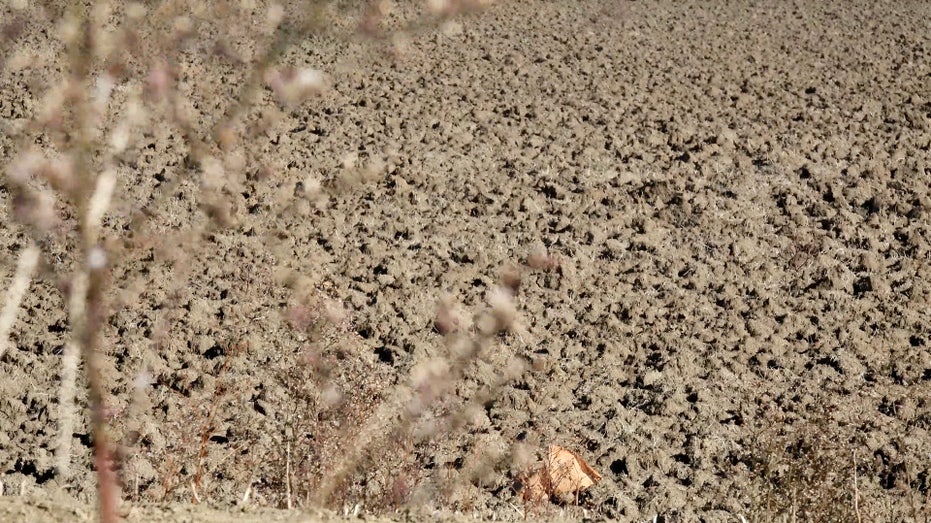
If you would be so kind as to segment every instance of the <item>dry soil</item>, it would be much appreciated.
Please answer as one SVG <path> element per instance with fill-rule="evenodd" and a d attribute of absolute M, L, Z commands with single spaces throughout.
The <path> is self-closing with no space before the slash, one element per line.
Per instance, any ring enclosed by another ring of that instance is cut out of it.
<path fill-rule="evenodd" d="M 261 512 L 283 506 L 286 465 L 302 504 L 360 441 L 357 428 L 392 422 L 392 404 L 424 362 L 448 357 L 448 343 L 435 327 L 437 304 L 446 295 L 467 324 L 505 273 L 520 273 L 518 330 L 499 336 L 414 431 L 434 429 L 380 445 L 330 505 L 421 520 L 438 514 L 519 520 L 525 508 L 542 517 L 683 521 L 766 520 L 793 506 L 802 519 L 892 521 L 927 518 L 931 483 L 931 6 L 928 2 L 713 2 L 528 0 L 496 3 L 481 12 L 395 40 L 312 38 L 287 51 L 283 63 L 326 71 L 330 89 L 298 107 L 282 109 L 266 89 L 240 129 L 246 137 L 225 157 L 228 222 L 221 228 L 208 216 L 181 133 L 166 124 L 142 132 L 119 164 L 119 200 L 107 222 L 113 261 L 110 317 L 104 335 L 114 435 L 119 439 L 127 513 L 134 517 L 214 521 L 320 517 L 301 512 Z M 86 415 L 77 420 L 73 476 L 64 479 L 54 472 L 60 358 L 69 334 L 62 280 L 48 269 L 33 283 L 0 368 L 0 519 L 57 520 L 88 517 L 94 489 Z M 2 53 L 32 52 L 35 62 L 0 71 L 0 158 L 8 165 L 21 149 L 23 129 L 42 107 L 42 90 L 64 64 L 53 23 L 36 16 Z M 246 79 L 246 68 L 207 52 L 218 38 L 246 60 L 257 53 L 247 40 L 208 22 L 179 59 L 178 85 L 197 119 L 213 119 Z M 551 443 L 573 448 L 605 477 L 574 505 L 523 507 L 514 491 L 529 458 Z M 5 220 L 0 236 L 4 289 L 25 241 L 21 226 Z M 67 274 L 76 258 L 63 231 L 46 245 L 48 264 Z M 190 485 L 199 463 L 203 477 L 198 506 L 150 504 L 192 501 Z M 520 376 L 500 386 L 493 383 L 514 361 L 526 364 Z M 1 215 L 12 216 L 5 179 L 0 184 Z M 461 424 L 440 430 L 451 411 Z M 117 99 L 132 88 L 132 80 L 117 86 Z M 240 16 L 262 18 L 264 5 Z M 323 193 L 305 197 L 318 181 Z"/>

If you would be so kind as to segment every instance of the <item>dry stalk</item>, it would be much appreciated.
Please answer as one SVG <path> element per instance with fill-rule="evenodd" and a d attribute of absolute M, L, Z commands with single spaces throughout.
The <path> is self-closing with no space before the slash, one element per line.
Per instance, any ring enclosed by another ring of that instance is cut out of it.
<path fill-rule="evenodd" d="M 0 313 L 0 359 L 2 357 L 9 345 L 9 336 L 17 315 L 22 300 L 28 288 L 40 257 L 39 249 L 31 242 L 21 253 L 14 276 L 7 293 L 3 309 Z"/>
<path fill-rule="evenodd" d="M 205 463 L 207 456 L 211 434 L 215 429 L 215 422 L 220 402 L 226 391 L 223 381 L 230 369 L 233 358 L 242 352 L 245 347 L 241 344 L 230 344 L 230 351 L 218 372 L 206 419 L 201 420 L 201 431 L 199 435 L 199 446 L 197 456 L 197 462 L 191 483 L 195 504 L 201 501 L 198 492 L 201 488 Z"/>
<path fill-rule="evenodd" d="M 108 258 L 106 250 L 99 242 L 101 220 L 109 205 L 116 182 L 115 171 L 107 170 L 97 176 L 93 175 L 94 129 L 97 116 L 88 88 L 93 57 L 99 45 L 98 39 L 102 33 L 102 16 L 104 12 L 100 5 L 94 4 L 86 15 L 80 7 L 73 7 L 69 15 L 75 30 L 67 45 L 71 68 L 69 82 L 76 88 L 73 99 L 77 121 L 74 141 L 76 190 L 74 196 L 78 210 L 83 266 L 79 270 L 76 281 L 86 281 L 86 288 L 73 289 L 74 296 L 69 298 L 71 313 L 78 313 L 72 318 L 73 342 L 80 350 L 86 365 L 94 451 L 94 462 L 97 473 L 99 514 L 101 521 L 107 523 L 117 521 L 120 495 L 115 469 L 115 453 L 108 433 L 105 400 L 106 389 L 102 369 L 102 356 L 97 348 L 107 312 L 104 301 L 108 275 Z M 61 404 L 61 410 L 71 409 L 74 384 L 63 383 L 61 397 L 69 402 Z M 59 467 L 67 471 L 70 451 L 66 442 L 59 454 Z M 70 439 L 70 432 L 62 431 L 61 440 Z M 73 369 L 68 369 L 62 374 L 74 376 Z"/>
<path fill-rule="evenodd" d="M 469 363 L 480 357 L 486 346 L 493 341 L 496 333 L 513 328 L 516 313 L 510 301 L 511 294 L 503 292 L 489 300 L 493 310 L 485 318 L 486 322 L 479 325 L 477 331 L 449 360 L 449 364 L 429 371 L 426 376 L 416 382 L 413 394 L 405 401 L 404 391 L 399 388 L 393 401 L 387 401 L 381 405 L 377 412 L 356 436 L 352 449 L 336 470 L 320 488 L 316 494 L 316 503 L 320 506 L 325 506 L 336 490 L 348 480 L 370 456 L 383 451 L 388 442 L 400 440 L 423 415 L 437 402 L 443 398 L 448 389 L 462 378 Z"/>
<path fill-rule="evenodd" d="M 116 521 L 120 495 L 114 468 L 115 462 L 114 449 L 107 430 L 107 421 L 105 399 L 106 390 L 102 371 L 103 361 L 98 346 L 102 326 L 106 317 L 106 308 L 104 304 L 104 294 L 107 282 L 107 255 L 103 247 L 92 245 L 86 248 L 87 291 L 85 301 L 85 311 L 83 323 L 77 323 L 80 327 L 76 330 L 86 365 L 89 387 L 89 398 L 92 411 L 92 432 L 94 436 L 94 457 L 98 478 L 98 492 L 101 521 Z M 96 229 L 100 223 L 86 227 L 85 238 L 96 238 Z M 87 214 L 92 217 L 93 212 Z"/>
<path fill-rule="evenodd" d="M 286 462 L 285 479 L 286 497 L 287 507 L 289 510 L 293 508 L 292 501 L 291 478 L 291 445 L 290 440 L 286 443 Z"/>
<path fill-rule="evenodd" d="M 67 342 L 63 353 L 62 364 L 61 383 L 59 393 L 59 418 L 58 437 L 59 441 L 56 450 L 56 462 L 58 473 L 61 477 L 67 479 L 70 475 L 71 446 L 74 423 L 74 414 L 75 408 L 74 401 L 77 375 L 81 348 L 77 339 L 73 338 Z M 69 298 L 69 320 L 74 326 L 83 316 L 88 283 L 87 274 L 79 271 L 72 280 L 72 286 Z"/>
<path fill-rule="evenodd" d="M 860 497 L 858 481 L 857 461 L 856 450 L 853 453 L 853 465 L 854 467 L 853 472 L 854 494 L 854 509 L 857 520 L 857 523 L 862 523 L 862 518 L 860 510 L 859 501 Z"/>

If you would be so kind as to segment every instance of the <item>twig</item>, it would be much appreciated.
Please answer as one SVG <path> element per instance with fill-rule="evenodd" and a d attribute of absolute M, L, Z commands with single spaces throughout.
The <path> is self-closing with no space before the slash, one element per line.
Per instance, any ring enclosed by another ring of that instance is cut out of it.
<path fill-rule="evenodd" d="M 59 393 L 59 440 L 56 450 L 56 466 L 59 474 L 63 479 L 69 476 L 71 447 L 74 422 L 74 401 L 77 372 L 80 354 L 80 346 L 76 339 L 70 339 L 66 345 L 63 353 L 61 385 Z M 87 291 L 87 274 L 81 271 L 73 278 L 69 301 L 69 318 L 72 325 L 76 325 L 79 318 L 83 317 L 83 309 Z"/>
<path fill-rule="evenodd" d="M 96 246 L 98 242 L 100 225 L 111 200 L 116 183 L 116 176 L 114 170 L 106 170 L 98 176 L 95 191 L 89 198 L 82 226 L 87 255 L 86 266 L 73 277 L 68 304 L 69 320 L 74 330 L 74 338 L 66 344 L 62 361 L 62 380 L 59 398 L 59 440 L 56 452 L 57 471 L 64 477 L 69 476 L 71 445 L 74 421 L 74 398 L 81 343 L 79 338 L 89 334 L 81 332 L 88 328 L 86 315 L 91 271 L 102 270 L 106 263 L 104 251 Z M 97 258 L 91 260 L 91 253 Z"/>
<path fill-rule="evenodd" d="M 338 487 L 342 485 L 373 453 L 379 451 L 389 441 L 397 441 L 437 402 L 442 399 L 452 385 L 461 379 L 469 363 L 481 357 L 483 352 L 499 332 L 514 330 L 516 311 L 513 307 L 511 294 L 502 291 L 489 297 L 490 310 L 484 317 L 484 326 L 479 326 L 477 330 L 450 359 L 448 366 L 432 370 L 419 384 L 415 384 L 413 393 L 405 400 L 400 389 L 397 398 L 382 404 L 377 412 L 355 437 L 355 445 L 326 483 L 317 492 L 317 505 L 324 506 Z"/>
<path fill-rule="evenodd" d="M 243 496 L 240 503 L 244 505 L 248 503 L 251 496 L 252 490 L 252 485 L 253 479 L 250 477 L 248 485 Z"/>
<path fill-rule="evenodd" d="M 859 505 L 859 501 L 860 497 L 858 485 L 858 475 L 857 466 L 858 468 L 856 452 L 854 449 L 853 455 L 854 473 L 853 477 L 854 481 L 854 508 L 857 520 L 857 523 L 862 523 L 862 519 Z"/>
<path fill-rule="evenodd" d="M 2 357 L 9 345 L 9 336 L 14 323 L 22 300 L 28 288 L 39 259 L 39 249 L 31 242 L 21 254 L 18 262 L 16 271 L 6 297 L 4 307 L 0 315 L 0 359 Z"/>
<path fill-rule="evenodd" d="M 90 98 L 88 85 L 94 59 L 99 50 L 105 10 L 95 3 L 88 11 L 72 4 L 69 15 L 76 29 L 66 39 L 70 70 L 71 101 L 77 119 L 73 135 L 74 172 L 77 189 L 71 196 L 78 210 L 83 266 L 78 272 L 77 281 L 84 279 L 87 284 L 72 290 L 69 313 L 78 313 L 72 320 L 73 343 L 83 355 L 88 379 L 88 397 L 91 410 L 91 431 L 94 443 L 94 462 L 97 474 L 99 517 L 103 523 L 119 521 L 118 507 L 120 496 L 114 465 L 115 455 L 107 430 L 107 415 L 104 400 L 106 390 L 98 346 L 101 330 L 107 315 L 104 300 L 108 274 L 108 257 L 104 248 L 98 244 L 101 220 L 109 205 L 116 182 L 116 174 L 112 169 L 95 176 L 95 128 L 100 116 Z M 59 449 L 59 464 L 67 469 L 70 440 Z M 73 398 L 73 384 L 63 383 L 61 396 Z M 61 440 L 70 439 L 70 433 L 62 431 Z M 66 412 L 71 406 L 70 401 L 60 407 Z M 63 426 L 67 427 L 70 422 L 66 413 Z M 65 372 L 71 372 L 75 366 Z"/>
<path fill-rule="evenodd" d="M 108 425 L 105 402 L 105 388 L 102 367 L 102 356 L 97 348 L 101 331 L 106 315 L 104 301 L 107 273 L 107 255 L 102 247 L 94 246 L 86 251 L 86 264 L 88 272 L 88 282 L 84 323 L 80 337 L 88 381 L 89 401 L 91 406 L 92 422 L 92 432 L 94 439 L 94 460 L 98 478 L 98 493 L 101 521 L 105 523 L 114 522 L 120 520 L 117 511 L 120 500 L 120 493 L 115 471 L 115 454 L 107 429 Z"/>
<path fill-rule="evenodd" d="M 201 499 L 198 493 L 197 489 L 197 485 L 196 483 L 192 481 L 191 486 L 193 497 L 195 503 L 200 503 Z"/>
<path fill-rule="evenodd" d="M 521 510 L 518 506 L 513 503 L 509 502 L 508 504 L 516 511 L 521 518 L 521 519 L 526 520 L 526 515 L 525 511 Z"/>
<path fill-rule="evenodd" d="M 242 350 L 242 344 L 230 344 L 228 354 L 216 377 L 213 394 L 208 409 L 207 416 L 201 427 L 198 455 L 198 459 L 192 482 L 192 487 L 199 488 L 203 479 L 204 467 L 208 452 L 208 446 L 212 433 L 215 429 L 215 422 L 221 399 L 226 392 L 224 380 L 231 367 L 232 361 Z M 200 503 L 200 498 L 194 489 L 196 503 Z"/>
<path fill-rule="evenodd" d="M 287 506 L 289 510 L 293 508 L 292 502 L 291 479 L 291 445 L 290 440 L 286 444 L 286 461 L 285 482 Z"/>

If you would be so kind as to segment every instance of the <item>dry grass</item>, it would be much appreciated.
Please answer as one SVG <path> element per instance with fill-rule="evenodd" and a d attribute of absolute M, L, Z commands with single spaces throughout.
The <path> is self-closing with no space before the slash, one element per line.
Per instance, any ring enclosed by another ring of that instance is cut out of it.
<path fill-rule="evenodd" d="M 750 514 L 752 521 L 828 521 L 832 522 L 897 521 L 927 522 L 931 517 L 926 499 L 921 499 L 922 481 L 909 474 L 906 463 L 897 459 L 889 459 L 884 449 L 872 453 L 860 431 L 844 429 L 844 424 L 832 423 L 830 410 L 811 413 L 811 418 L 771 424 L 758 434 L 748 459 L 752 475 L 748 490 L 753 496 Z M 906 444 L 900 439 L 892 447 L 904 450 Z M 880 489 L 866 483 L 879 478 Z M 895 499 L 906 499 L 909 504 L 905 505 Z M 862 492 L 872 486 L 869 496 Z"/>

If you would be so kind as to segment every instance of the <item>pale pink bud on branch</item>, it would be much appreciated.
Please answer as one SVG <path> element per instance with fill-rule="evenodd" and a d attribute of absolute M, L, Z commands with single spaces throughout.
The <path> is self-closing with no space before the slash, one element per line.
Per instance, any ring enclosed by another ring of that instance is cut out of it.
<path fill-rule="evenodd" d="M 106 72 L 97 76 L 94 87 L 93 102 L 94 109 L 97 115 L 104 115 L 111 95 L 116 84 L 116 79 L 110 74 Z"/>
<path fill-rule="evenodd" d="M 270 29 L 274 29 L 281 23 L 284 18 L 285 11 L 283 5 L 275 3 L 268 7 L 268 9 L 266 17 L 266 21 Z"/>
<path fill-rule="evenodd" d="M 172 75 L 168 65 L 163 62 L 160 62 L 155 64 L 148 74 L 146 85 L 147 91 L 150 96 L 157 100 L 163 98 L 167 95 L 169 89 L 172 81 Z"/>
<path fill-rule="evenodd" d="M 497 330 L 508 330 L 513 326 L 517 316 L 517 311 L 513 300 L 513 296 L 509 290 L 501 287 L 497 287 L 490 291 L 487 300 L 496 323 Z"/>
<path fill-rule="evenodd" d="M 139 2 L 130 2 L 126 4 L 126 8 L 125 10 L 127 18 L 134 20 L 139 20 L 143 18 L 146 14 L 146 9 L 145 5 Z"/>
<path fill-rule="evenodd" d="M 294 105 L 300 103 L 310 96 L 322 93 L 326 86 L 324 72 L 313 68 L 305 68 L 297 70 L 291 69 L 282 70 L 275 68 L 270 68 L 265 71 L 263 78 L 266 84 L 276 95 L 282 105 Z"/>
<path fill-rule="evenodd" d="M 527 264 L 530 268 L 540 270 L 551 270 L 559 266 L 558 258 L 548 253 L 546 247 L 540 247 L 532 252 L 527 259 Z"/>
<path fill-rule="evenodd" d="M 10 164 L 7 171 L 8 177 L 13 181 L 21 185 L 27 183 L 35 172 L 39 170 L 44 165 L 44 159 L 37 151 L 29 151 Z"/>

